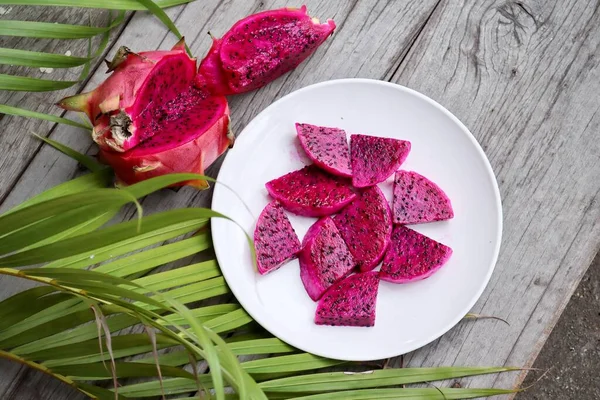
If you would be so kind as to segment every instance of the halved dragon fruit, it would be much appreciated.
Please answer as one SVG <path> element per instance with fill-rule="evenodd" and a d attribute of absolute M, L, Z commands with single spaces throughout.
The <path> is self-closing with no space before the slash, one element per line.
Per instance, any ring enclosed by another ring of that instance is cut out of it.
<path fill-rule="evenodd" d="M 254 238 L 256 253 L 258 270 L 260 274 L 264 275 L 277 269 L 290 260 L 296 257 L 297 253 L 301 250 L 301 244 L 288 218 L 280 204 L 274 200 L 264 208 L 258 219 L 254 234 Z"/>
<path fill-rule="evenodd" d="M 357 265 L 361 271 L 369 271 L 376 267 L 381 260 L 388 246 L 392 230 L 392 216 L 388 202 L 381 190 L 375 185 L 359 193 L 356 199 L 342 210 L 334 219 L 335 224 L 350 250 Z"/>
<path fill-rule="evenodd" d="M 376 315 L 376 301 L 378 292 L 379 280 L 378 273 L 374 271 L 352 275 L 332 286 L 323 296 L 318 304 L 315 316 L 315 323 L 319 325 L 350 326 L 363 326 L 367 327 L 374 326 Z"/>
<path fill-rule="evenodd" d="M 317 301 L 330 286 L 350 273 L 355 266 L 353 258 L 347 246 L 330 217 L 323 217 L 309 228 L 302 242 L 302 250 L 299 254 L 300 275 L 305 288 L 312 300 Z"/>
<path fill-rule="evenodd" d="M 391 242 L 385 255 L 383 263 L 380 271 L 380 278 L 383 280 L 396 283 L 404 283 L 424 279 L 430 276 L 438 270 L 445 264 L 452 254 L 451 248 L 413 230 L 402 225 L 396 225 L 392 233 Z"/>
<path fill-rule="evenodd" d="M 181 102 L 177 107 L 182 107 L 181 114 L 175 115 L 173 119 L 166 118 L 160 121 L 160 133 L 149 138 L 132 149 L 122 153 L 109 150 L 101 149 L 99 155 L 100 159 L 113 167 L 118 184 L 129 185 L 146 179 L 171 173 L 181 173 L 185 172 L 203 174 L 205 166 L 212 164 L 231 144 L 228 134 L 229 118 L 229 109 L 225 97 L 212 97 L 201 99 L 193 95 L 183 107 Z M 178 185 L 188 185 L 200 188 L 208 187 L 207 181 L 202 180 L 184 182 Z"/>
<path fill-rule="evenodd" d="M 200 68 L 196 70 L 196 59 L 188 56 L 182 39 L 171 51 L 151 51 L 135 53 L 123 45 L 112 60 L 107 62 L 111 75 L 93 91 L 65 98 L 57 104 L 64 109 L 86 112 L 93 126 L 92 138 L 101 149 L 100 158 L 113 167 L 120 182 L 126 184 L 173 172 L 189 172 L 202 173 L 220 154 L 233 145 L 233 136 L 228 130 L 228 108 L 223 106 L 224 94 L 240 93 L 261 87 L 296 66 L 312 53 L 332 32 L 336 25 L 331 21 L 322 25 L 307 15 L 305 6 L 300 9 L 283 9 L 262 12 L 239 21 L 222 39 L 216 40 Z M 202 188 L 209 186 L 203 181 L 194 181 L 187 183 Z"/>
<path fill-rule="evenodd" d="M 187 55 L 183 39 L 170 51 L 154 51 L 135 53 L 125 47 L 120 49 L 109 66 L 109 71 L 115 70 L 102 84 L 92 91 L 65 98 L 57 104 L 68 110 L 85 112 L 94 126 L 93 139 L 104 150 L 123 152 L 129 150 L 145 140 L 161 133 L 165 128 L 162 119 L 181 120 L 176 129 L 185 130 L 186 117 L 179 114 L 186 108 L 182 102 L 190 101 L 192 97 L 205 98 L 207 93 L 199 90 L 189 91 L 196 72 L 196 61 Z M 182 93 L 185 93 L 185 99 L 180 99 Z"/>
<path fill-rule="evenodd" d="M 225 95 L 247 92 L 261 87 L 293 69 L 314 52 L 335 29 L 335 24 L 332 19 L 321 25 L 316 18 L 311 18 L 307 13 L 306 5 L 300 8 L 285 8 L 260 12 L 240 20 L 220 39 L 213 38 L 213 44 L 207 55 L 200 63 L 196 85 L 201 88 L 206 87 L 212 94 Z"/>
<path fill-rule="evenodd" d="M 428 222 L 445 220 L 453 218 L 454 214 L 450 199 L 436 184 L 425 177 L 413 171 L 397 171 L 395 176 L 393 205 L 394 223 L 403 224 L 415 224 Z"/>
<path fill-rule="evenodd" d="M 350 165 L 350 156 L 346 134 L 344 130 L 337 128 L 324 127 L 303 123 L 296 123 L 297 134 L 301 145 L 310 159 L 318 166 L 331 174 L 344 177 L 351 177 L 352 173 Z"/>
<path fill-rule="evenodd" d="M 348 180 L 330 175 L 313 165 L 309 165 L 299 170 L 290 173 L 266 183 L 266 189 L 271 196 L 282 204 L 285 209 L 298 215 L 316 217 L 330 215 L 337 212 L 354 199 L 356 195 L 352 190 Z"/>
<path fill-rule="evenodd" d="M 389 138 L 378 137 L 358 134 L 352 134 L 350 141 L 351 164 L 353 177 L 352 181 L 354 186 L 359 188 L 371 186 L 384 181 L 396 171 L 405 160 L 409 153 L 411 148 L 411 143 L 407 141 Z"/>

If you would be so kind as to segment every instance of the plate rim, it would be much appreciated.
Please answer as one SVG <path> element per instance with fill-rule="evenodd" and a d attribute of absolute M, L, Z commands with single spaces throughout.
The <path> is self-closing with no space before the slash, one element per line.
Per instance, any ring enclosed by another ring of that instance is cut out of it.
<path fill-rule="evenodd" d="M 335 357 L 325 352 L 309 350 L 294 340 L 284 339 L 277 334 L 271 329 L 264 325 L 261 317 L 257 317 L 254 312 L 246 308 L 233 287 L 229 286 L 228 274 L 219 266 L 222 274 L 236 299 L 247 313 L 266 330 L 280 340 L 300 350 L 323 357 L 349 361 L 369 361 L 395 357 L 412 352 L 438 339 L 457 325 L 472 308 L 479 299 L 488 285 L 497 263 L 502 242 L 503 224 L 503 210 L 499 186 L 491 164 L 487 156 L 478 141 L 466 126 L 451 112 L 435 100 L 415 90 L 399 84 L 375 79 L 363 78 L 344 78 L 324 81 L 308 85 L 289 93 L 267 106 L 256 115 L 252 119 L 242 130 L 238 136 L 242 136 L 252 125 L 255 120 L 285 100 L 311 90 L 318 88 L 332 85 L 361 83 L 371 85 L 389 87 L 406 92 L 432 105 L 452 120 L 461 130 L 474 146 L 478 154 L 485 164 L 485 171 L 493 187 L 494 200 L 497 209 L 496 220 L 497 227 L 496 232 L 498 239 L 493 250 L 493 256 L 485 277 L 477 291 L 470 301 L 467 307 L 437 333 L 412 342 L 403 353 L 398 354 L 394 351 L 389 351 L 381 356 L 365 358 L 361 357 Z M 215 244 L 219 225 L 226 223 L 225 219 L 212 217 L 211 222 L 211 235 L 214 251 L 218 263 L 220 251 Z M 214 190 L 211 202 L 211 209 L 213 209 L 217 198 L 228 190 L 222 185 L 215 184 Z M 217 182 L 229 159 L 226 154 L 217 176 Z"/>

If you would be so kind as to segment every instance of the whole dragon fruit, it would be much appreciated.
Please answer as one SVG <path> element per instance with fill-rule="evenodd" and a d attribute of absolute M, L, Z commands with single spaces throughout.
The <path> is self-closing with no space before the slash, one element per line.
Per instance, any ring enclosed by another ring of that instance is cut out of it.
<path fill-rule="evenodd" d="M 291 172 L 265 184 L 268 193 L 277 200 L 289 211 L 302 216 L 320 217 L 330 215 L 337 212 L 357 196 L 351 189 L 349 180 L 330 175 L 313 165 L 309 165 L 299 170 Z"/>
<path fill-rule="evenodd" d="M 308 15 L 306 5 L 300 8 L 285 8 L 261 12 L 247 17 L 239 21 L 220 39 L 213 38 L 213 44 L 208 54 L 201 62 L 196 83 L 197 87 L 206 88 L 213 94 L 226 95 L 247 92 L 261 87 L 293 69 L 314 52 L 335 29 L 335 24 L 332 19 L 321 25 L 318 20 Z"/>
<path fill-rule="evenodd" d="M 355 266 L 352 256 L 346 244 L 339 233 L 334 223 L 330 217 L 323 217 L 309 228 L 302 242 L 302 249 L 299 254 L 300 272 L 301 279 L 308 294 L 316 302 L 330 286 L 350 273 Z"/>
<path fill-rule="evenodd" d="M 372 186 L 359 193 L 356 199 L 342 210 L 334 219 L 335 224 L 349 248 L 358 267 L 364 272 L 375 268 L 384 255 L 389 243 L 392 230 L 392 216 L 388 202 L 381 190 L 376 186 Z"/>
<path fill-rule="evenodd" d="M 258 272 L 263 275 L 279 268 L 286 262 L 296 257 L 296 255 L 301 249 L 301 244 L 289 220 L 280 204 L 274 200 L 264 208 L 258 219 L 254 234 L 254 238 L 257 261 Z"/>
<path fill-rule="evenodd" d="M 396 283 L 404 283 L 424 279 L 430 276 L 443 266 L 448 260 L 452 254 L 451 248 L 413 230 L 402 225 L 397 225 L 393 231 L 390 245 L 385 255 L 383 263 L 380 271 L 380 278 L 383 280 Z"/>
<path fill-rule="evenodd" d="M 301 145 L 310 159 L 318 166 L 324 170 L 334 175 L 345 177 L 351 177 L 352 173 L 350 165 L 350 156 L 346 134 L 344 130 L 337 128 L 324 127 L 303 123 L 296 123 L 297 135 Z"/>
<path fill-rule="evenodd" d="M 363 326 L 367 327 L 374 326 L 376 315 L 376 301 L 378 292 L 379 280 L 378 273 L 374 271 L 352 275 L 332 286 L 323 296 L 319 301 L 315 315 L 315 323 L 319 325 L 350 326 Z"/>

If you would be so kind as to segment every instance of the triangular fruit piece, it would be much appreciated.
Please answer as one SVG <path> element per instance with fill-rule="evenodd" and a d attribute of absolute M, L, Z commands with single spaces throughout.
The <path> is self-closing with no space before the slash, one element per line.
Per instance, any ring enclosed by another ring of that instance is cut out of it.
<path fill-rule="evenodd" d="M 297 253 L 301 250 L 301 244 L 289 220 L 282 207 L 278 202 L 275 201 L 268 204 L 263 210 L 258 219 L 254 234 L 254 238 L 256 253 L 258 270 L 260 274 L 264 275 L 277 269 L 288 261 L 296 257 Z"/>
<path fill-rule="evenodd" d="M 354 186 L 359 188 L 371 186 L 384 181 L 396 171 L 405 160 L 409 153 L 411 148 L 411 143 L 407 141 L 390 138 L 386 138 L 357 134 L 352 134 L 350 142 L 351 164 L 353 177 L 352 181 Z"/>
<path fill-rule="evenodd" d="M 451 248 L 413 230 L 402 225 L 397 225 L 392 232 L 391 242 L 385 255 L 380 274 L 381 279 L 387 281 L 397 283 L 404 283 L 424 279 L 430 276 L 443 266 L 448 260 L 452 254 Z"/>
<path fill-rule="evenodd" d="M 302 123 L 296 123 L 297 134 L 301 145 L 313 163 L 331 174 L 344 177 L 352 177 L 349 148 L 345 131 L 338 128 L 325 127 Z"/>
<path fill-rule="evenodd" d="M 411 171 L 397 171 L 395 176 L 393 205 L 394 223 L 401 224 L 414 224 L 451 219 L 454 215 L 453 209 L 450 200 L 443 190 L 430 180 L 415 172 Z"/>
<path fill-rule="evenodd" d="M 352 190 L 349 180 L 331 175 L 311 165 L 290 173 L 266 183 L 266 189 L 271 196 L 282 204 L 284 208 L 291 212 L 302 216 L 317 217 L 330 215 L 337 212 L 354 199 L 356 195 Z"/>
<path fill-rule="evenodd" d="M 348 246 L 358 267 L 364 272 L 374 269 L 382 258 L 389 243 L 392 230 L 392 216 L 388 202 L 381 190 L 375 185 L 360 192 L 354 201 L 347 206 L 334 218 L 334 222 Z"/>
<path fill-rule="evenodd" d="M 318 304 L 315 316 L 315 323 L 319 325 L 350 326 L 374 326 L 376 315 L 376 304 L 379 282 L 378 273 L 374 271 L 352 275 L 341 281 L 330 288 L 323 296 Z"/>
<path fill-rule="evenodd" d="M 300 271 L 301 279 L 309 296 L 316 302 L 330 286 L 350 273 L 355 266 L 353 258 L 347 246 L 330 217 L 324 217 L 311 226 L 303 239 L 302 250 L 299 255 Z"/>

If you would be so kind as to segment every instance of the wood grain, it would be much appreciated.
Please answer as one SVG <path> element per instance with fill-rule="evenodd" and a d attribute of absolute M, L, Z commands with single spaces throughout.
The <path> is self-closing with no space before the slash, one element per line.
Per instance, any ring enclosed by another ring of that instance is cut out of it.
<path fill-rule="evenodd" d="M 486 151 L 500 184 L 504 213 L 504 238 L 498 264 L 487 289 L 472 311 L 509 320 L 510 326 L 491 320 L 460 324 L 439 340 L 406 357 L 407 366 L 459 365 L 499 365 L 530 366 L 600 246 L 600 145 L 598 141 L 600 98 L 596 95 L 600 89 L 600 22 L 599 3 L 586 1 L 546 2 L 476 1 L 457 8 L 452 2 L 443 2 L 434 14 L 392 80 L 420 91 L 447 107 L 468 126 Z M 502 375 L 476 378 L 469 381 L 469 386 L 515 386 L 523 376 Z"/>
<path fill-rule="evenodd" d="M 417 89 L 446 106 L 468 126 L 487 152 L 501 186 L 504 208 L 504 239 L 500 258 L 491 282 L 472 312 L 495 315 L 509 320 L 510 327 L 491 320 L 464 322 L 433 343 L 404 357 L 406 364 L 413 366 L 456 365 L 530 365 L 600 245 L 600 146 L 598 139 L 600 99 L 597 95 L 600 84 L 599 52 L 600 40 L 599 2 L 575 0 L 549 4 L 541 1 L 470 1 L 458 2 L 432 0 L 421 2 L 401 1 L 307 2 L 310 13 L 323 19 L 333 16 L 339 28 L 315 55 L 297 69 L 258 91 L 230 99 L 234 131 L 239 132 L 257 113 L 278 98 L 308 84 L 340 77 L 364 77 L 389 80 Z M 282 1 L 248 2 L 239 0 L 197 2 L 167 11 L 187 38 L 194 54 L 203 55 L 209 45 L 208 30 L 219 36 L 236 20 L 254 11 L 288 5 Z M 47 188 L 71 178 L 79 172 L 75 163 L 44 145 L 23 173 L 0 207 L 6 209 Z M 176 40 L 156 21 L 145 13 L 137 13 L 116 43 L 138 49 L 167 48 Z M 147 197 L 143 203 L 147 214 L 168 208 L 209 205 L 210 193 L 185 188 L 177 192 L 165 191 Z M 60 126 L 51 132 L 51 137 L 81 151 L 95 152 L 88 138 L 77 129 Z M 21 399 L 37 398 L 11 383 L 20 376 L 15 369 L 0 364 L 0 399 L 9 389 Z M 471 387 L 493 385 L 511 387 L 521 380 L 517 373 L 464 380 L 463 384 Z M 0 298 L 16 288 L 0 279 Z M 93 88 L 105 75 L 99 70 L 85 89 Z M 220 162 L 207 171 L 215 177 Z M 71 398 L 55 393 L 53 399 Z"/>

